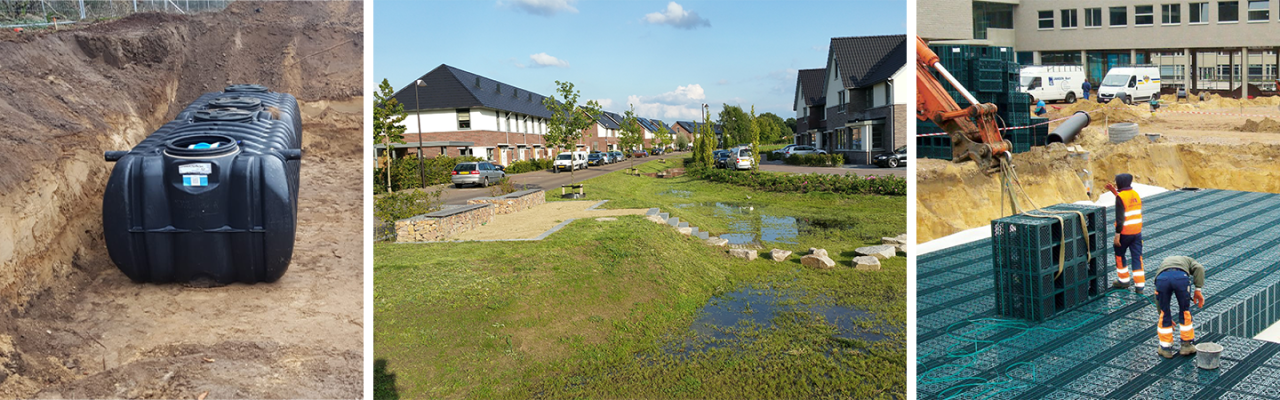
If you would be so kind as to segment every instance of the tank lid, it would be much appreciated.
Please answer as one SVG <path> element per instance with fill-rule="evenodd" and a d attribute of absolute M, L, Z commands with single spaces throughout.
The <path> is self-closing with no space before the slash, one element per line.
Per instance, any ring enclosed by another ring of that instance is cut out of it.
<path fill-rule="evenodd" d="M 256 111 L 261 108 L 262 102 L 260 99 L 254 97 L 240 96 L 226 96 L 213 99 L 208 104 L 208 109 L 225 108 L 229 108 L 251 110 Z"/>
<path fill-rule="evenodd" d="M 268 88 L 262 85 L 258 84 L 233 84 L 235 85 L 230 85 L 225 88 L 223 92 L 268 92 Z"/>
<path fill-rule="evenodd" d="M 182 157 L 214 157 L 232 154 L 240 150 L 238 142 L 229 136 L 212 134 L 182 136 L 170 140 L 165 143 L 165 153 L 171 156 Z"/>
<path fill-rule="evenodd" d="M 214 108 L 216 109 L 197 110 L 193 116 L 193 121 L 200 122 L 251 122 L 256 114 L 255 112 L 247 110 L 232 108 Z"/>

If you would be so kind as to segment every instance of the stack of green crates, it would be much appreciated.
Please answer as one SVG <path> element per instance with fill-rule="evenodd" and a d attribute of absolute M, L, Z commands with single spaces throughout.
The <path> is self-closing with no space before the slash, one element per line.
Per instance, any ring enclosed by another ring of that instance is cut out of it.
<path fill-rule="evenodd" d="M 1030 118 L 1030 96 L 1018 91 L 1020 65 L 1015 62 L 1015 52 L 1009 47 L 962 45 L 931 45 L 930 47 L 939 57 L 941 63 L 980 103 L 990 103 L 997 106 L 1002 127 L 1028 126 Z M 951 159 L 950 139 L 943 135 L 942 139 L 932 138 L 918 138 L 917 146 L 946 146 L 945 151 L 937 149 L 919 150 L 917 157 Z M 1033 145 L 1033 132 L 1027 128 L 1004 131 L 1004 137 L 1011 142 L 1015 153 L 1028 152 Z M 948 84 L 943 83 L 948 92 L 961 108 L 972 105 Z M 926 122 L 917 125 L 919 133 L 929 133 L 942 131 L 937 126 Z"/>
<path fill-rule="evenodd" d="M 1033 127 L 1031 132 L 1033 144 L 1035 146 L 1043 146 L 1047 145 L 1047 141 L 1050 130 L 1048 125 L 1038 125 L 1048 121 L 1048 118 L 1034 117 L 1030 119 L 1030 125 L 1037 125 Z"/>
<path fill-rule="evenodd" d="M 1073 211 L 1068 213 L 1055 213 L 1039 212 L 1034 214 L 1058 216 L 1063 219 L 1035 217 L 1019 214 L 992 221 L 992 246 L 996 312 L 1004 316 L 1041 322 L 1085 303 L 1107 291 L 1107 274 L 1106 209 L 1096 205 L 1058 204 L 1043 211 Z M 1085 228 L 1081 227 L 1081 214 L 1084 218 Z M 1065 262 L 1059 263 L 1059 256 L 1064 256 Z"/>

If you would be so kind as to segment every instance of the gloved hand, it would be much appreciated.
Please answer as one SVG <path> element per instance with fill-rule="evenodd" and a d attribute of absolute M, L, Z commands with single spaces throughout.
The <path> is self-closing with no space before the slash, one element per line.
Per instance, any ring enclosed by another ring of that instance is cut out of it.
<path fill-rule="evenodd" d="M 1114 185 L 1113 183 L 1106 183 L 1104 186 L 1107 190 L 1114 194 L 1118 195 L 1118 190 Z"/>
<path fill-rule="evenodd" d="M 1196 288 L 1193 295 L 1193 299 L 1196 304 L 1199 308 L 1204 308 L 1204 297 L 1200 288 Z"/>

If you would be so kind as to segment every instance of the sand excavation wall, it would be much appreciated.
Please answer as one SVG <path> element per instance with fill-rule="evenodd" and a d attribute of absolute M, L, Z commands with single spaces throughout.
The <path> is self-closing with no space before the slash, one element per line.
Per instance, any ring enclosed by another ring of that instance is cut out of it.
<path fill-rule="evenodd" d="M 102 268 L 106 255 L 101 232 L 101 194 L 112 165 L 103 161 L 103 150 L 127 150 L 173 116 L 200 93 L 219 90 L 229 83 L 262 83 L 275 90 L 293 93 L 305 104 L 322 108 L 335 104 L 350 108 L 350 99 L 361 94 L 362 27 L 361 2 L 269 2 L 259 3 L 235 2 L 222 12 L 189 16 L 147 14 L 55 32 L 6 33 L 0 36 L 0 140 L 5 150 L 0 159 L 0 312 L 22 307 L 41 293 L 73 290 L 57 284 L 86 268 Z M 358 118 L 313 109 L 311 114 L 326 118 Z"/>
<path fill-rule="evenodd" d="M 1183 187 L 1196 187 L 1280 193 L 1280 148 L 1260 144 L 1231 146 L 1222 145 L 1156 143 L 1135 140 L 1123 144 L 1090 146 L 1093 150 L 1086 159 L 1061 145 L 1035 149 L 1014 157 L 1022 185 L 1035 204 L 1042 207 L 1058 203 L 1097 199 L 1104 186 L 1118 173 L 1127 172 L 1135 175 L 1135 182 L 1172 189 Z M 917 206 L 917 241 L 924 242 L 964 230 L 989 225 L 991 220 L 1002 216 L 999 202 L 1001 194 L 998 177 L 985 175 L 971 163 L 957 164 L 936 160 L 922 160 L 918 165 Z M 1086 192 L 1086 185 L 1078 173 L 1086 169 L 1092 172 L 1092 198 Z M 1089 128 L 1084 135 L 1102 135 L 1101 130 Z"/>

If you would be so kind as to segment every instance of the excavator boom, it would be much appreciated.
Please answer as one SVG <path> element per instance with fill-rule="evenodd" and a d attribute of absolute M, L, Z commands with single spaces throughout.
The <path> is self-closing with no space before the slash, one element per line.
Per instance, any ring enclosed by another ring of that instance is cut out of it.
<path fill-rule="evenodd" d="M 989 103 L 979 103 L 940 63 L 940 58 L 917 36 L 917 118 L 934 122 L 950 136 L 953 150 L 953 161 L 958 162 L 972 160 L 989 173 L 997 172 L 1004 157 L 1008 157 L 1011 144 L 1002 138 L 995 122 L 996 106 Z M 973 105 L 962 109 L 934 76 L 932 71 L 936 71 L 966 98 Z"/>

